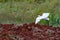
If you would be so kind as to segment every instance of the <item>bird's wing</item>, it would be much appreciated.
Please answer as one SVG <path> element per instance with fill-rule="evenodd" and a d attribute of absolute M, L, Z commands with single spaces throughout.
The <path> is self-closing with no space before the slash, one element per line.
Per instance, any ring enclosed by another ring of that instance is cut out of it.
<path fill-rule="evenodd" d="M 42 17 L 47 18 L 49 15 L 49 13 L 43 13 Z"/>

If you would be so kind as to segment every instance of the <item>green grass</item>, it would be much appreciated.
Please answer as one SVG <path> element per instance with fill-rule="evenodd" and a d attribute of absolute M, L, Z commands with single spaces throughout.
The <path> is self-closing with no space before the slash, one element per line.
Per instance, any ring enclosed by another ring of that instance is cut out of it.
<path fill-rule="evenodd" d="M 22 23 L 30 23 L 34 22 L 36 17 L 38 16 L 36 15 L 41 15 L 42 13 L 49 12 L 50 14 L 49 19 L 50 17 L 49 24 L 49 25 L 58 26 L 60 26 L 60 0 L 39 0 L 41 1 L 37 0 L 9 0 L 11 1 L 7 0 L 5 1 L 0 1 L 0 23 L 15 23 L 13 24 Z M 48 22 L 44 20 L 42 20 L 40 24 L 47 24 Z"/>

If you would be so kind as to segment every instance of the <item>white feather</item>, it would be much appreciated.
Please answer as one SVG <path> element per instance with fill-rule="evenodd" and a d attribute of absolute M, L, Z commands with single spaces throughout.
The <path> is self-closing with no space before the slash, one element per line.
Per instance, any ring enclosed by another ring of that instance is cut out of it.
<path fill-rule="evenodd" d="M 43 15 L 42 16 L 38 15 L 38 17 L 36 19 L 35 24 L 37 24 L 40 20 L 45 19 L 45 20 L 49 20 L 48 15 L 49 17 L 49 13 L 43 13 Z"/>
<path fill-rule="evenodd" d="M 42 17 L 47 18 L 48 17 L 50 13 L 43 13 Z"/>

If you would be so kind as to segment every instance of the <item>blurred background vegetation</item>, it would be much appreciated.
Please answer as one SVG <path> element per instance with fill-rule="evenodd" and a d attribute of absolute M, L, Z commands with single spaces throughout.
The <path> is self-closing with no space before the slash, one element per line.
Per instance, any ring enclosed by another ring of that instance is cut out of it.
<path fill-rule="evenodd" d="M 46 25 L 47 24 L 55 26 L 60 26 L 60 0 L 0 0 L 0 23 L 10 23 L 14 24 L 23 23 L 30 23 L 34 22 L 36 17 L 38 16 L 36 15 L 41 15 L 43 13 L 48 13 L 46 12 L 50 13 L 49 19 L 50 18 L 49 22 L 45 20 L 41 20 L 40 24 L 45 24 Z"/>

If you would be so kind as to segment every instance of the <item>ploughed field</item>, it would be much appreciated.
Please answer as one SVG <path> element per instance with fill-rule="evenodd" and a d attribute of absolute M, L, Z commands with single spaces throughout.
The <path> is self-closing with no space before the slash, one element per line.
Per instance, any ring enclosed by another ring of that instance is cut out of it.
<path fill-rule="evenodd" d="M 43 25 L 31 23 L 29 24 L 0 24 L 0 40 L 60 40 L 60 28 L 50 26 L 46 25 Z"/>

